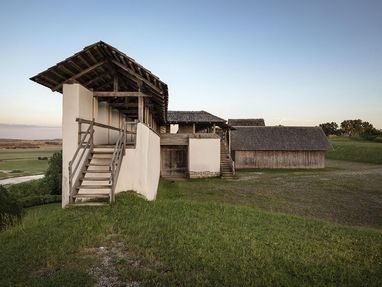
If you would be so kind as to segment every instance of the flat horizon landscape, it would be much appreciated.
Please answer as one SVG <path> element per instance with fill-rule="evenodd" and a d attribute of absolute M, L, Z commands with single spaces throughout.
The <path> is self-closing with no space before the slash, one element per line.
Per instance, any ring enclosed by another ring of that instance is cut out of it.
<path fill-rule="evenodd" d="M 41 126 L 35 125 L 13 124 L 4 124 L 0 123 L 0 139 L 28 140 L 45 140 L 62 139 L 62 133 L 61 126 Z"/>

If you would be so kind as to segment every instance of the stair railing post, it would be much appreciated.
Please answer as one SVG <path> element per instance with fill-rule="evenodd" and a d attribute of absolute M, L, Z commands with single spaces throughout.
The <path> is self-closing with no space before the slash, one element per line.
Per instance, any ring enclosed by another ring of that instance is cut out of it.
<path fill-rule="evenodd" d="M 73 203 L 73 199 L 72 184 L 72 163 L 73 162 L 69 161 L 68 170 L 69 168 L 69 203 Z"/>

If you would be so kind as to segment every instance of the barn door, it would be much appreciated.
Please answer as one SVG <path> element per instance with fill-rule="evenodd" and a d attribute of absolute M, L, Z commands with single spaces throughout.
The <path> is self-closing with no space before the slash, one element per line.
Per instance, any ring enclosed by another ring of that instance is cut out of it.
<path fill-rule="evenodd" d="M 164 177 L 186 177 L 187 175 L 188 158 L 187 151 L 187 146 L 161 146 L 161 175 Z"/>

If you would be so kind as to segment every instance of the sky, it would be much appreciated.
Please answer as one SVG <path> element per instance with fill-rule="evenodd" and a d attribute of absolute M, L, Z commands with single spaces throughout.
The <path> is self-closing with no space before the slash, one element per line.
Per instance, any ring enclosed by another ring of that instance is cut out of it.
<path fill-rule="evenodd" d="M 360 118 L 382 129 L 382 1 L 360 0 L 335 0 L 225 1 L 148 1 L 144 0 L 136 1 L 37 1 L 0 0 L 0 123 L 30 125 L 61 126 L 62 95 L 29 80 L 29 78 L 97 41 L 102 40 L 124 52 L 157 75 L 169 86 L 169 110 L 205 110 L 223 118 L 264 118 L 267 125 L 317 125 L 323 122 Z"/>

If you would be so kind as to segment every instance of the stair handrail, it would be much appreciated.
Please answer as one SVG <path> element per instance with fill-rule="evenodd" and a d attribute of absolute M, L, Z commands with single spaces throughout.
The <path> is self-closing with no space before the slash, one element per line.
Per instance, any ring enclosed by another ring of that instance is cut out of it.
<path fill-rule="evenodd" d="M 82 162 L 81 170 L 82 169 L 84 168 L 86 164 L 86 160 L 82 160 L 86 152 L 93 149 L 94 123 L 94 119 L 91 121 L 89 121 L 89 126 L 81 139 L 75 152 L 72 158 L 73 159 L 69 161 L 68 167 L 69 173 L 69 192 L 70 202 L 74 201 L 73 200 L 73 197 L 76 190 L 75 191 L 76 184 L 77 186 L 79 176 L 77 176 L 77 181 L 76 179 L 73 185 L 73 181 L 75 174 L 76 174 L 81 162 Z M 83 149 L 78 159 L 77 157 L 81 149 Z M 88 139 L 86 141 L 86 137 L 89 135 Z M 73 166 L 74 162 L 75 164 L 73 169 Z"/>
<path fill-rule="evenodd" d="M 126 147 L 126 125 L 124 122 L 122 131 L 118 138 L 114 148 L 112 159 L 110 164 L 109 169 L 111 172 L 110 183 L 111 181 L 110 198 L 110 202 L 114 202 L 115 198 L 115 191 L 120 169 L 122 162 L 123 156 L 125 155 Z"/>

